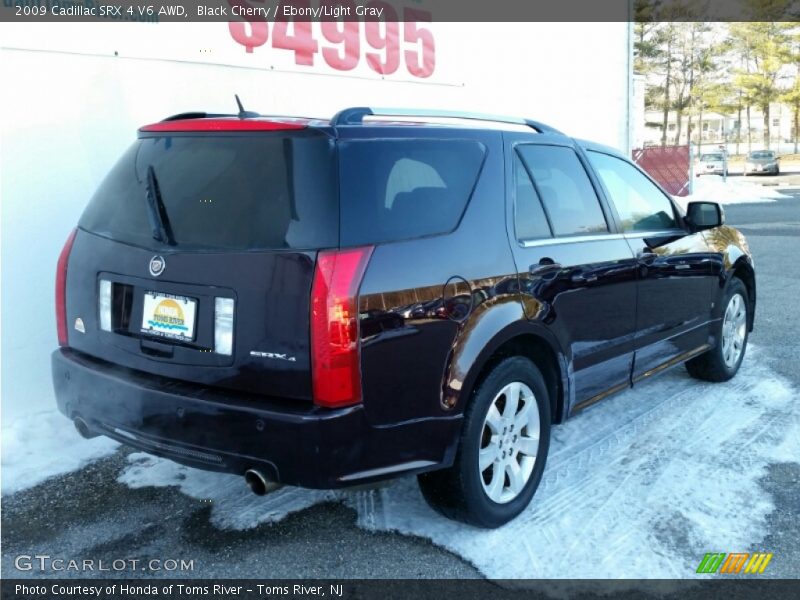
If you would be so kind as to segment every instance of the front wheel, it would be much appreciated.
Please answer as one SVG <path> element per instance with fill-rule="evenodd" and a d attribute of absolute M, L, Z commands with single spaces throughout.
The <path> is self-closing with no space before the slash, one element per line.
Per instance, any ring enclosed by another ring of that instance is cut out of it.
<path fill-rule="evenodd" d="M 530 502 L 541 480 L 549 447 L 550 431 L 550 402 L 544 380 L 538 368 L 527 358 L 517 356 L 508 358 L 496 365 L 476 390 L 466 408 L 458 452 L 453 466 L 443 470 L 422 474 L 418 478 L 420 488 L 427 502 L 444 516 L 480 527 L 493 528 L 501 526 L 521 513 Z"/>
<path fill-rule="evenodd" d="M 714 382 L 720 382 L 729 380 L 737 373 L 745 354 L 749 334 L 748 327 L 749 296 L 746 287 L 740 279 L 734 278 L 730 281 L 723 300 L 724 310 L 723 317 L 716 325 L 715 335 L 717 342 L 715 347 L 703 354 L 687 362 L 686 367 L 690 375 L 696 378 Z"/>

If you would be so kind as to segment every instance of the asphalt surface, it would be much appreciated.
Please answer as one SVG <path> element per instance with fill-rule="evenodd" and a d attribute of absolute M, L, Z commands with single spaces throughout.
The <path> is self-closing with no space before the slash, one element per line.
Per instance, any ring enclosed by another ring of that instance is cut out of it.
<path fill-rule="evenodd" d="M 185 576 L 204 577 L 347 578 L 473 578 L 482 576 L 472 565 L 422 539 L 388 533 L 366 532 L 355 525 L 356 512 L 337 503 L 321 504 L 294 514 L 275 524 L 263 524 L 247 531 L 224 531 L 210 523 L 211 506 L 182 494 L 175 488 L 130 488 L 115 481 L 127 462 L 126 449 L 74 473 L 52 479 L 26 491 L 2 498 L 2 577 L 62 576 L 71 574 L 15 570 L 14 556 L 30 554 L 101 559 L 108 563 L 117 558 L 194 559 L 195 569 L 189 573 L 143 572 L 99 573 L 95 576 L 144 577 Z M 800 389 L 800 323 L 797 318 L 800 266 L 800 189 L 790 199 L 769 203 L 728 206 L 726 212 L 728 223 L 739 227 L 748 237 L 757 267 L 758 301 L 756 327 L 750 341 L 764 349 L 771 367 Z M 800 577 L 800 466 L 796 463 L 773 464 L 760 481 L 777 506 L 768 519 L 768 534 L 759 546 L 782 554 L 769 574 L 774 577 Z"/>
<path fill-rule="evenodd" d="M 800 287 L 800 190 L 782 190 L 792 198 L 769 203 L 731 205 L 725 208 L 727 222 L 741 230 L 747 237 L 755 261 L 757 284 L 757 307 L 755 327 L 749 341 L 765 349 L 771 367 L 791 382 L 795 388 L 800 388 L 800 323 L 797 312 Z M 772 572 L 772 576 L 800 578 L 800 465 L 796 463 L 773 465 L 760 483 L 772 495 L 776 510 L 768 517 L 769 533 L 761 545 L 766 548 L 781 548 L 783 567 Z"/>

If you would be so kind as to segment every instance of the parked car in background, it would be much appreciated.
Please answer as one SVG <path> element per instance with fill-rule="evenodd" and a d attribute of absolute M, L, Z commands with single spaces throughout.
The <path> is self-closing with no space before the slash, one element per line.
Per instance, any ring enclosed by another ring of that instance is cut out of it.
<path fill-rule="evenodd" d="M 776 152 L 768 150 L 751 151 L 746 158 L 744 173 L 745 177 L 749 174 L 771 174 L 776 175 L 780 173 L 779 164 L 779 159 Z"/>
<path fill-rule="evenodd" d="M 520 119 L 350 107 L 329 120 L 189 113 L 145 126 L 93 196 L 58 260 L 56 286 L 58 349 L 52 354 L 52 374 L 59 408 L 85 437 L 104 435 L 141 450 L 198 468 L 240 474 L 255 493 L 264 494 L 272 483 L 336 489 L 414 474 L 427 501 L 444 515 L 482 527 L 499 527 L 526 509 L 543 475 L 553 426 L 601 400 L 682 363 L 695 378 L 718 382 L 734 377 L 744 356 L 756 303 L 755 269 L 743 234 L 725 224 L 719 204 L 690 202 L 686 213 L 644 172 L 616 150 L 567 136 L 541 123 Z"/>
<path fill-rule="evenodd" d="M 701 154 L 696 170 L 696 175 L 699 176 L 705 174 L 714 174 L 727 176 L 728 172 L 728 166 L 727 157 L 724 152 L 714 152 Z"/>

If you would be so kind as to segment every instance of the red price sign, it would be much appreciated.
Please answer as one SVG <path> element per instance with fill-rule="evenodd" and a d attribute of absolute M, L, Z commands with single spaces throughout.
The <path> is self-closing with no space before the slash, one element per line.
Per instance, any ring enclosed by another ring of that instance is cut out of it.
<path fill-rule="evenodd" d="M 351 71 L 363 64 L 376 73 L 387 76 L 396 73 L 404 66 L 409 75 L 420 78 L 431 77 L 436 67 L 436 51 L 433 33 L 425 24 L 431 21 L 431 12 L 412 8 L 402 8 L 402 21 L 394 7 L 380 0 L 373 0 L 357 7 L 352 0 L 321 0 L 315 10 L 328 10 L 327 15 L 345 15 L 351 17 L 366 14 L 365 20 L 312 22 L 279 19 L 270 24 L 262 19 L 228 23 L 231 36 L 250 53 L 270 42 L 272 48 L 294 52 L 294 64 L 304 66 L 314 66 L 319 56 L 330 68 L 340 71 Z M 277 7 L 278 15 L 284 14 L 284 6 L 306 11 L 313 10 L 309 0 L 282 0 Z M 245 0 L 228 0 L 231 5 L 245 5 Z"/>

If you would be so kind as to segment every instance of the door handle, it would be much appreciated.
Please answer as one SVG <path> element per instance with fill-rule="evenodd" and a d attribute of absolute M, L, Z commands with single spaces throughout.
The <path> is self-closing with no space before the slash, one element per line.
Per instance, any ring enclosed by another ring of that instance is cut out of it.
<path fill-rule="evenodd" d="M 529 272 L 532 277 L 541 277 L 556 273 L 562 269 L 562 265 L 546 258 L 541 260 L 538 264 L 534 264 L 529 267 Z"/>
<path fill-rule="evenodd" d="M 637 260 L 641 263 L 647 264 L 647 265 L 651 264 L 658 258 L 658 254 L 649 250 L 643 250 L 638 252 L 636 256 Z"/>
<path fill-rule="evenodd" d="M 572 281 L 575 283 L 592 283 L 597 282 L 598 278 L 597 274 L 591 273 L 593 274 L 577 274 L 572 277 Z"/>

